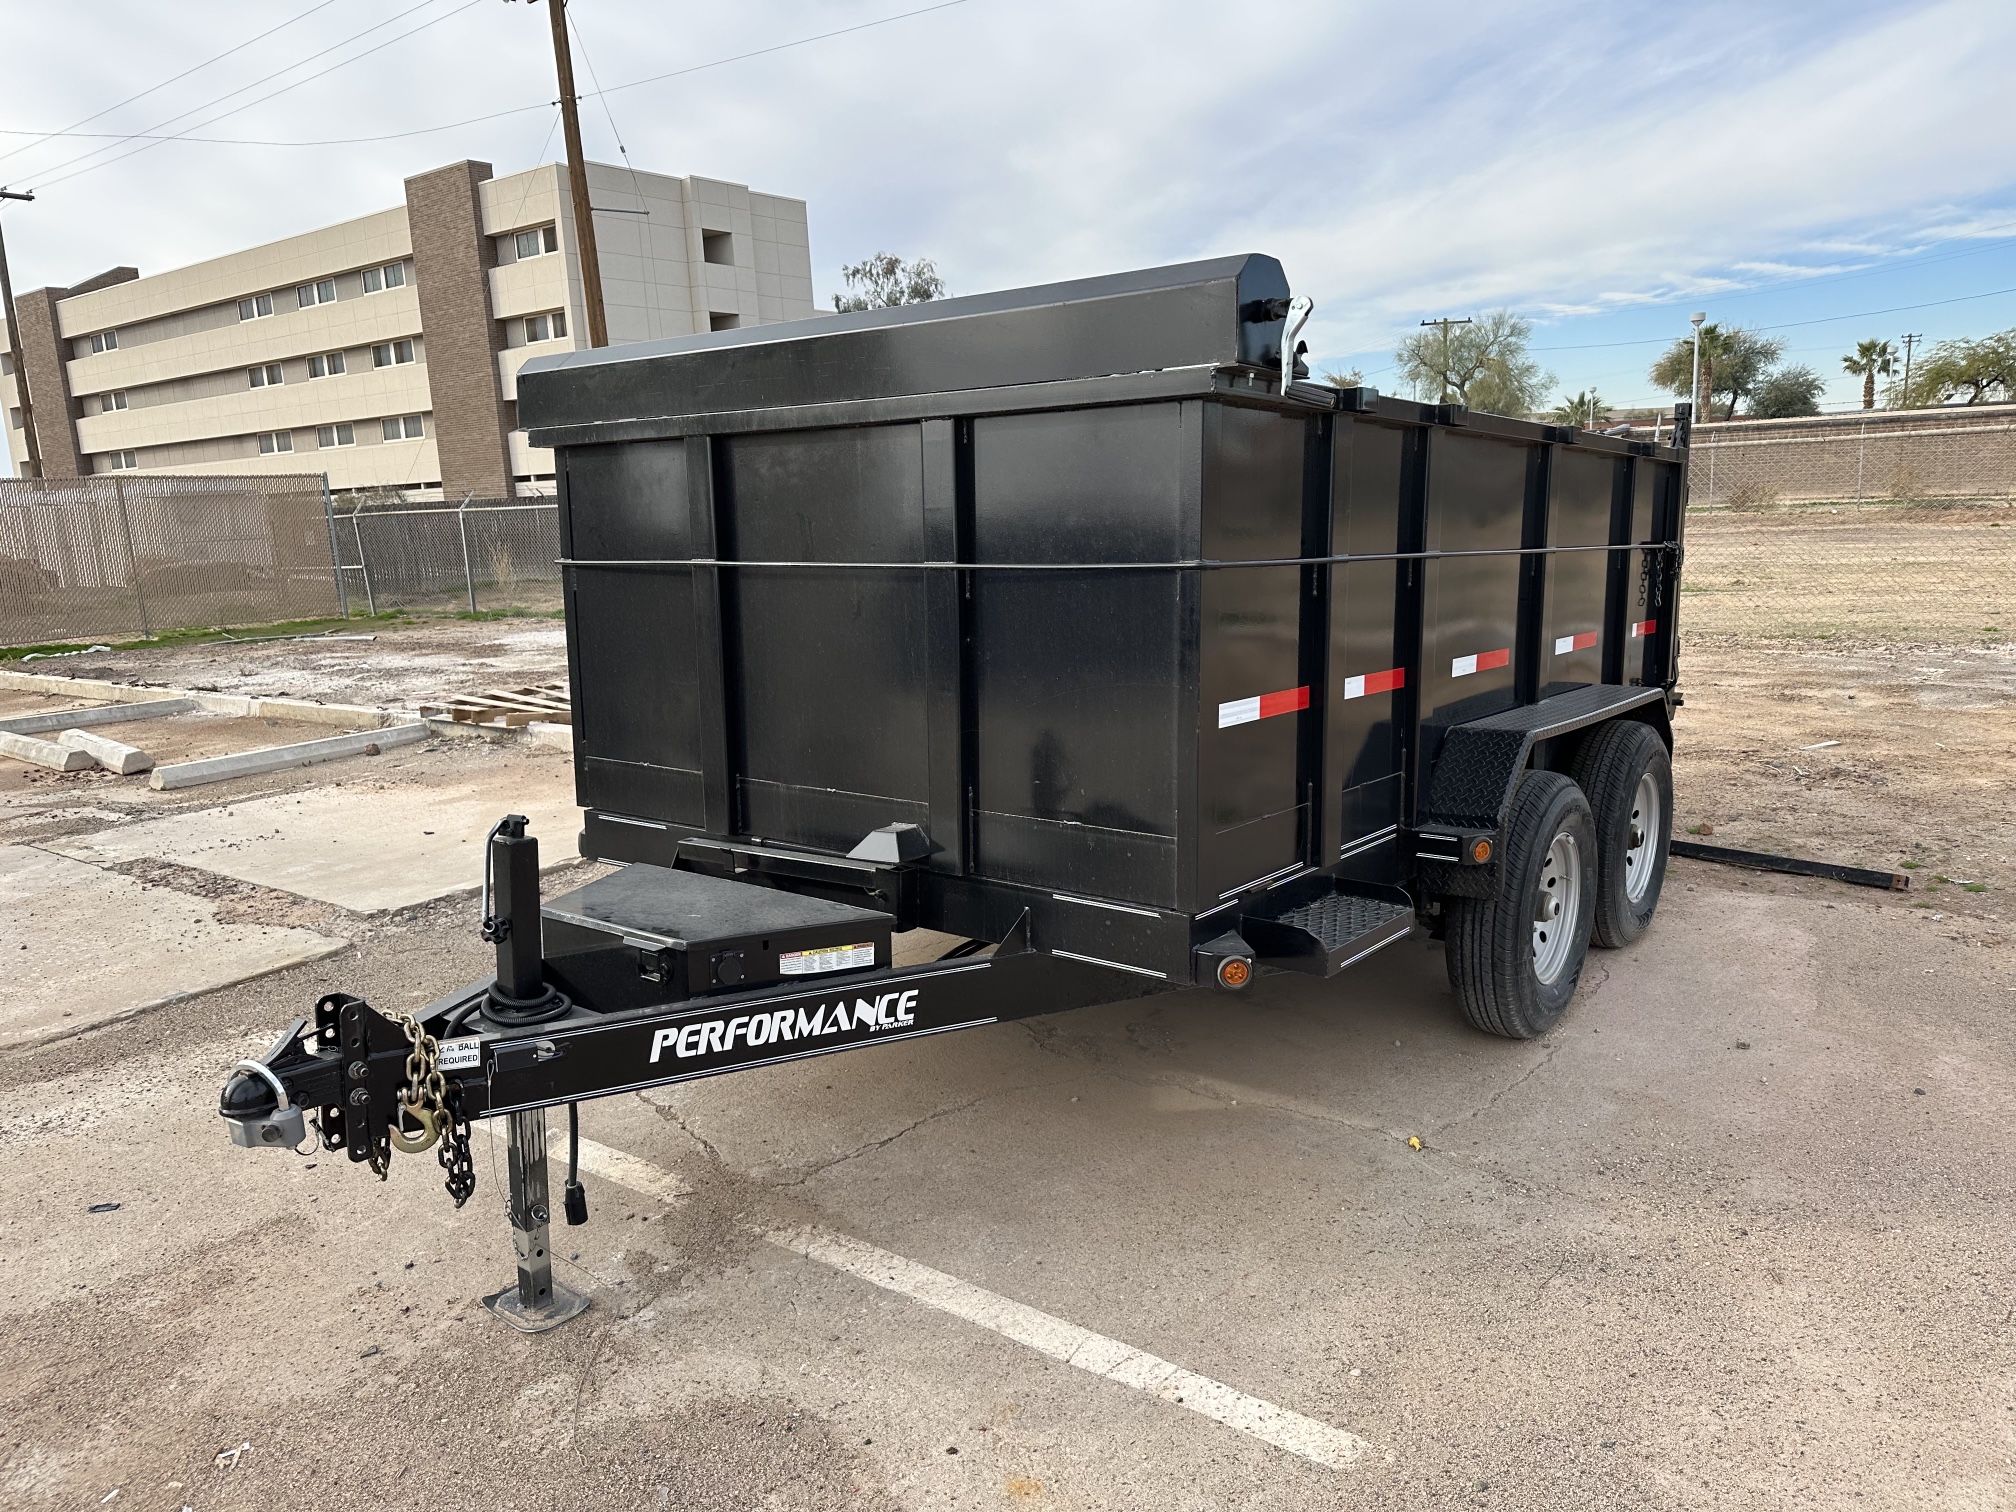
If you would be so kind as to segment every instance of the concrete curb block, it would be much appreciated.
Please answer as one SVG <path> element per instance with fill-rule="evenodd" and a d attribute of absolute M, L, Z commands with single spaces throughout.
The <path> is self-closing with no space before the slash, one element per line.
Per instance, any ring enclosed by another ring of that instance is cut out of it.
<path fill-rule="evenodd" d="M 88 753 L 27 735 L 10 732 L 0 732 L 0 754 L 33 765 L 64 772 L 83 770 L 95 765 L 93 759 Z"/>
<path fill-rule="evenodd" d="M 63 731 L 107 723 L 121 723 L 191 712 L 199 707 L 192 698 L 172 698 L 129 704 L 115 704 L 0 719 L 0 732 L 37 735 L 52 731 Z"/>
<path fill-rule="evenodd" d="M 525 726 L 525 733 L 533 742 L 570 753 L 574 748 L 574 731 L 570 724 L 536 721 Z"/>
<path fill-rule="evenodd" d="M 152 770 L 155 760 L 143 750 L 84 730 L 70 729 L 58 736 L 56 743 L 72 751 L 81 751 L 106 770 L 122 777 Z"/>
<path fill-rule="evenodd" d="M 414 723 L 156 767 L 149 783 L 156 790 L 177 789 L 314 764 L 363 753 L 370 744 L 384 748 L 415 743 L 431 734 L 425 723 Z"/>
<path fill-rule="evenodd" d="M 515 740 L 520 732 L 519 728 L 490 724 L 456 721 L 449 717 L 426 715 L 421 717 L 435 735 L 462 738 L 474 738 L 497 743 L 507 743 Z"/>
<path fill-rule="evenodd" d="M 181 698 L 208 712 L 237 716 L 290 719 L 308 722 L 381 728 L 416 718 L 410 711 L 363 706 L 318 703 L 288 698 L 255 698 L 243 695 L 207 693 L 158 686 L 118 683 L 105 680 L 0 670 L 0 688 L 122 703 L 141 703 Z"/>

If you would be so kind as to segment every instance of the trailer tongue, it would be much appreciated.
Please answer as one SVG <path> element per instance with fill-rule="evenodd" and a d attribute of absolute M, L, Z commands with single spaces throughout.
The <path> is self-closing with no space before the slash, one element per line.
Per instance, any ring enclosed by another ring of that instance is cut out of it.
<path fill-rule="evenodd" d="M 227 1082 L 220 1107 L 238 1144 L 298 1146 L 309 1133 L 385 1176 L 396 1154 L 434 1152 L 458 1207 L 474 1188 L 470 1121 L 505 1117 L 519 1279 L 492 1302 L 519 1327 L 552 1326 L 580 1307 L 550 1275 L 545 1109 L 612 1094 L 1181 987 L 1244 991 L 1267 968 L 1331 976 L 1424 926 L 1446 941 L 1458 1004 L 1478 1028 L 1520 1038 L 1546 1031 L 1572 998 L 1589 943 L 1622 944 L 1649 924 L 1666 864 L 1686 417 L 1668 447 L 1298 382 L 1296 331 L 1307 312 L 1272 259 L 1257 256 L 545 359 L 520 374 L 521 413 L 558 462 L 581 853 L 621 867 L 541 905 L 537 840 L 511 815 L 488 838 L 482 928 L 497 950 L 496 974 L 409 1015 L 334 993 Z M 893 935 L 923 927 L 966 942 L 930 965 L 894 966 Z M 586 1215 L 570 1173 L 568 1221 Z"/>

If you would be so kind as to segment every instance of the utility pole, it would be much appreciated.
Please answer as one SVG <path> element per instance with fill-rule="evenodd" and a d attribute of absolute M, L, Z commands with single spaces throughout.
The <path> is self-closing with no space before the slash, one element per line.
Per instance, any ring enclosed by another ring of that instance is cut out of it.
<path fill-rule="evenodd" d="M 602 347 L 609 344 L 596 238 L 579 121 L 565 0 L 546 0 L 551 28 L 574 221 L 583 282 L 589 347 Z"/>
<path fill-rule="evenodd" d="M 1451 352 L 1450 327 L 1457 325 L 1467 325 L 1473 323 L 1472 318 L 1445 318 L 1425 319 L 1419 323 L 1424 328 L 1432 326 L 1440 327 L 1442 334 L 1442 388 L 1441 403 L 1451 402 L 1452 388 L 1449 379 Z"/>
<path fill-rule="evenodd" d="M 32 410 L 28 381 L 19 340 L 18 324 L 4 239 L 4 234 L 0 234 L 0 312 L 6 316 L 8 335 L 8 352 L 15 382 L 26 450 L 24 476 L 41 477 L 42 469 Z M 33 192 L 13 192 L 0 187 L 0 200 L 33 202 Z M 5 417 L 0 417 L 0 424 L 5 424 Z"/>
<path fill-rule="evenodd" d="M 1690 317 L 1693 334 L 1693 376 L 1690 397 L 1698 415 L 1705 415 L 1712 420 L 1712 411 L 1703 401 L 1701 391 L 1701 335 L 1706 316 L 1706 312 L 1695 312 Z"/>
<path fill-rule="evenodd" d="M 1921 333 L 1906 333 L 1901 337 L 1904 347 L 1904 362 L 1902 386 L 1899 397 L 1901 407 L 1909 407 L 1909 388 L 1913 351 L 1916 344 L 1923 339 Z"/>

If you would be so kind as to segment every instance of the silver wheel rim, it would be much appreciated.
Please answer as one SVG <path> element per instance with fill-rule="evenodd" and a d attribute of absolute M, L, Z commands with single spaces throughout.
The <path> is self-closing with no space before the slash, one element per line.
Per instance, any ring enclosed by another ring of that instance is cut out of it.
<path fill-rule="evenodd" d="M 1658 786 L 1651 771 L 1640 776 L 1634 792 L 1627 834 L 1627 849 L 1624 868 L 1625 897 L 1634 905 L 1643 902 L 1649 890 L 1658 853 L 1663 813 Z"/>
<path fill-rule="evenodd" d="M 1554 836 L 1544 858 L 1536 890 L 1532 924 L 1534 969 L 1541 983 L 1550 985 L 1560 978 L 1570 962 L 1580 907 L 1583 878 L 1583 865 L 1579 845 L 1574 836 L 1564 831 Z"/>

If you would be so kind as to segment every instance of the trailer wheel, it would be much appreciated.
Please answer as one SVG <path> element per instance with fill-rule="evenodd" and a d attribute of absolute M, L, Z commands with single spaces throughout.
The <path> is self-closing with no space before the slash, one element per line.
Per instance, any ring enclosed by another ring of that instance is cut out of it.
<path fill-rule="evenodd" d="M 1635 720 L 1615 720 L 1603 726 L 1582 743 L 1570 766 L 1570 774 L 1586 794 L 1594 811 L 1597 837 L 1594 943 L 1609 949 L 1636 941 L 1650 925 L 1661 892 L 1669 851 L 1673 798 L 1670 754 L 1655 730 Z"/>
<path fill-rule="evenodd" d="M 1596 902 L 1597 830 L 1590 804 L 1576 784 L 1558 773 L 1532 770 L 1520 778 L 1511 802 L 1495 896 L 1487 899 L 1451 898 L 1448 907 L 1447 961 L 1450 978 L 1466 1018 L 1478 1029 L 1510 1038 L 1534 1038 L 1552 1027 L 1573 997 L 1589 944 Z"/>

